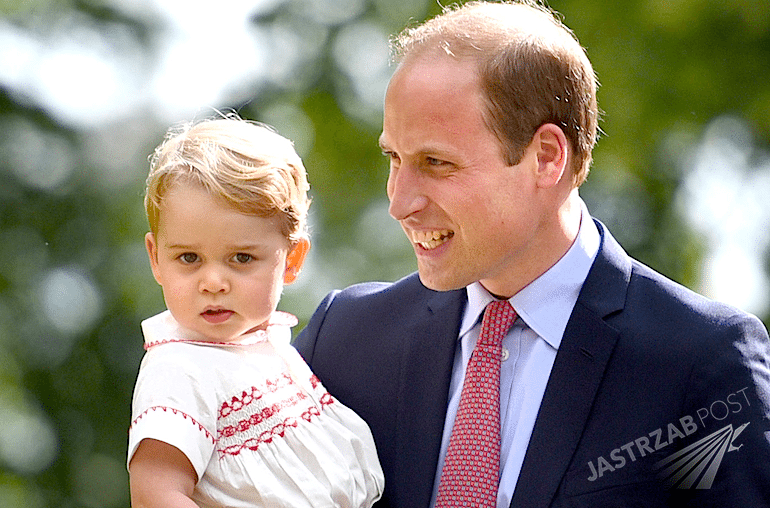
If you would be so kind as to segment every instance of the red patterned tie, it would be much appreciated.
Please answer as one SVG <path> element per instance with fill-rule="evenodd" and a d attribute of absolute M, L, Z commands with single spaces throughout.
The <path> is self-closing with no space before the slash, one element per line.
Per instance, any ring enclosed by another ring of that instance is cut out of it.
<path fill-rule="evenodd" d="M 499 386 L 502 349 L 502 340 L 516 318 L 516 313 L 507 300 L 495 300 L 487 306 L 483 317 L 480 337 L 468 364 L 457 414 L 448 447 L 436 501 L 435 508 L 475 507 L 495 508 L 499 482 L 500 442 Z"/>

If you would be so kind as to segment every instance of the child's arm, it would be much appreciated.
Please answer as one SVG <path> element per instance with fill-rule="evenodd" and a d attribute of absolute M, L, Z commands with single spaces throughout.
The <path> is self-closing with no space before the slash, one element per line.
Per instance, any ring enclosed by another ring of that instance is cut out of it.
<path fill-rule="evenodd" d="M 198 508 L 197 504 L 192 501 L 191 496 L 197 480 L 197 475 L 187 456 L 175 447 L 166 443 L 152 439 L 143 439 L 139 445 L 131 460 L 129 467 L 131 503 L 132 508 Z"/>

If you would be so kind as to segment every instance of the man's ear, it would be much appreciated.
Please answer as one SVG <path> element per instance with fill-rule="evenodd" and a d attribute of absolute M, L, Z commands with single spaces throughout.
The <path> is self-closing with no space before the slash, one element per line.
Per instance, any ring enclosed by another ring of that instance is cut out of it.
<path fill-rule="evenodd" d="M 532 144 L 536 151 L 537 161 L 537 169 L 536 184 L 542 188 L 550 188 L 558 184 L 569 170 L 568 164 L 570 152 L 570 145 L 562 129 L 555 124 L 547 123 L 538 128 L 533 138 Z"/>
<path fill-rule="evenodd" d="M 145 236 L 145 244 L 149 259 L 153 275 L 155 279 L 158 284 L 162 285 L 159 268 L 158 267 L 158 255 L 157 242 L 155 236 L 152 232 L 148 232 Z"/>
<path fill-rule="evenodd" d="M 286 258 L 286 267 L 284 277 L 284 284 L 290 284 L 295 281 L 300 272 L 311 246 L 310 241 L 306 238 L 301 238 L 291 246 Z"/>

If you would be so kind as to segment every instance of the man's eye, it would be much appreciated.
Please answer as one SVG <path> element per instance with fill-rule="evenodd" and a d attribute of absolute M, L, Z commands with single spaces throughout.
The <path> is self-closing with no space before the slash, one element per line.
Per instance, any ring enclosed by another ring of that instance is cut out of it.
<path fill-rule="evenodd" d="M 251 255 L 246 253 L 239 253 L 234 256 L 235 263 L 244 264 L 248 263 L 254 259 L 255 258 Z"/>
<path fill-rule="evenodd" d="M 382 152 L 384 156 L 392 161 L 398 161 L 399 159 L 398 155 L 394 152 L 390 151 L 384 151 Z"/>
<path fill-rule="evenodd" d="M 197 254 L 193 253 L 182 253 L 178 258 L 182 263 L 186 264 L 190 264 L 195 263 L 198 259 L 198 258 Z"/>
<path fill-rule="evenodd" d="M 431 157 L 427 157 L 426 161 L 428 165 L 436 166 L 437 165 L 441 165 L 445 163 L 445 161 Z"/>

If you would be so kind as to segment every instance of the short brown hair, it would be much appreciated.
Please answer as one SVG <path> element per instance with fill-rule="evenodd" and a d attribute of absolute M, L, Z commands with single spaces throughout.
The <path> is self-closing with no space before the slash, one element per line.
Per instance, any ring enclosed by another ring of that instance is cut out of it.
<path fill-rule="evenodd" d="M 477 61 L 482 90 L 487 104 L 484 116 L 487 126 L 499 139 L 503 148 L 503 155 L 509 165 L 518 163 L 538 128 L 547 122 L 561 127 L 570 143 L 575 156 L 572 160 L 574 183 L 578 187 L 587 177 L 597 136 L 598 110 L 596 99 L 597 82 L 590 62 L 572 32 L 547 8 L 532 0 L 496 3 L 475 1 L 463 5 L 446 7 L 442 14 L 418 26 L 405 29 L 391 41 L 395 60 L 401 63 L 428 53 L 439 51 L 456 58 L 470 58 Z"/>
<path fill-rule="evenodd" d="M 164 140 L 156 149 L 150 159 L 150 170 L 146 183 L 145 206 L 151 230 L 157 235 L 160 210 L 163 198 L 171 186 L 178 181 L 198 183 L 214 196 L 220 197 L 240 212 L 267 218 L 278 217 L 282 234 L 292 243 L 307 235 L 307 215 L 310 201 L 307 195 L 309 188 L 305 169 L 291 142 L 266 125 L 242 119 L 232 114 L 225 117 L 193 122 L 169 129 Z"/>

